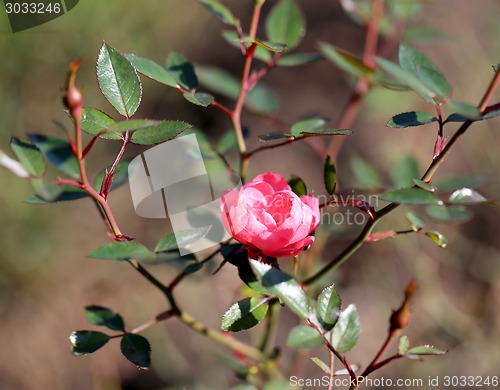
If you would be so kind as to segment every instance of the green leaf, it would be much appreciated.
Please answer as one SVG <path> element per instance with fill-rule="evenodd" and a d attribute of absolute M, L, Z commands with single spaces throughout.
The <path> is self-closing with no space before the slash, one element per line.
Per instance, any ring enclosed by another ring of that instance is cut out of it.
<path fill-rule="evenodd" d="M 197 0 L 213 14 L 225 23 L 233 26 L 237 24 L 237 21 L 229 9 L 217 1 L 213 0 Z"/>
<path fill-rule="evenodd" d="M 98 135 L 103 138 L 110 139 L 121 139 L 121 134 L 117 134 L 112 132 L 107 133 L 106 131 L 109 127 L 113 126 L 116 122 L 109 116 L 103 112 L 97 109 L 93 108 L 84 108 L 82 117 L 81 122 L 81 126 L 82 130 L 89 134 L 94 135 Z"/>
<path fill-rule="evenodd" d="M 351 168 L 357 183 L 357 185 L 363 188 L 378 188 L 382 186 L 382 182 L 380 177 L 376 170 L 365 160 L 359 157 L 354 157 L 351 161 Z"/>
<path fill-rule="evenodd" d="M 351 304 L 341 312 L 332 331 L 332 338 L 331 342 L 334 348 L 340 353 L 346 352 L 352 349 L 356 345 L 361 331 L 359 319 L 355 305 Z"/>
<path fill-rule="evenodd" d="M 315 130 L 303 131 L 302 130 L 301 135 L 312 136 L 319 136 L 340 135 L 351 135 L 352 131 L 348 129 L 317 129 L 319 130 Z"/>
<path fill-rule="evenodd" d="M 167 70 L 164 67 L 153 61 L 133 54 L 125 54 L 125 58 L 132 64 L 136 71 L 151 79 L 159 82 L 165 85 L 176 88 L 177 87 L 177 83 Z"/>
<path fill-rule="evenodd" d="M 422 345 L 424 346 L 419 346 L 413 347 L 406 351 L 405 355 L 416 355 L 420 356 L 429 355 L 442 355 L 448 352 L 445 350 L 438 349 L 434 347 L 427 345 Z"/>
<path fill-rule="evenodd" d="M 209 233 L 210 227 L 196 227 L 198 228 L 187 229 L 179 231 L 175 233 L 168 234 L 161 239 L 157 244 L 154 251 L 157 252 L 163 252 L 175 250 L 179 247 L 185 247 L 192 243 L 193 243 L 204 237 Z"/>
<path fill-rule="evenodd" d="M 77 200 L 89 196 L 86 192 L 78 188 L 71 186 L 59 186 L 49 181 L 44 181 L 39 178 L 31 179 L 31 184 L 36 194 L 25 201 L 31 204 L 44 204 L 56 202 Z"/>
<path fill-rule="evenodd" d="M 105 42 L 101 48 L 97 63 L 97 77 L 100 89 L 105 97 L 119 113 L 127 118 L 131 117 L 136 111 L 139 106 L 142 95 L 142 86 L 138 75 L 135 69 L 127 59 L 115 49 Z"/>
<path fill-rule="evenodd" d="M 254 43 L 258 46 L 256 47 L 261 47 L 266 50 L 273 53 L 283 53 L 285 49 L 286 45 L 279 43 L 275 43 L 267 41 L 264 41 L 254 40 Z"/>
<path fill-rule="evenodd" d="M 437 188 L 434 186 L 422 180 L 414 178 L 415 179 L 412 179 L 413 184 L 420 188 L 430 192 L 436 192 Z"/>
<path fill-rule="evenodd" d="M 280 0 L 272 9 L 265 23 L 267 38 L 268 36 L 269 41 L 283 44 L 287 46 L 286 50 L 289 51 L 296 47 L 302 39 L 305 33 L 305 21 L 300 9 L 293 0 Z"/>
<path fill-rule="evenodd" d="M 263 288 L 275 295 L 283 301 L 288 308 L 304 319 L 308 318 L 309 314 L 309 308 L 306 295 L 300 285 L 289 275 L 267 264 L 265 264 L 255 260 L 250 260 L 250 264 L 252 269 Z"/>
<path fill-rule="evenodd" d="M 406 71 L 402 69 L 397 65 L 383 58 L 377 58 L 376 63 L 380 69 L 401 82 L 407 86 L 418 94 L 428 102 L 435 105 L 434 97 L 436 97 L 436 93 L 431 91 L 424 83 L 411 73 Z"/>
<path fill-rule="evenodd" d="M 238 270 L 238 275 L 242 281 L 252 289 L 260 294 L 267 294 L 268 292 L 261 284 L 252 270 L 249 260 L 248 253 L 244 246 L 241 244 L 229 244 L 231 245 L 226 245 L 221 248 L 220 252 L 224 258 L 224 260 L 236 266 Z"/>
<path fill-rule="evenodd" d="M 229 151 L 234 150 L 237 148 L 237 139 L 235 134 L 233 130 L 232 129 L 228 131 L 227 131 L 221 136 L 217 142 L 216 147 L 219 153 L 224 154 Z"/>
<path fill-rule="evenodd" d="M 409 348 L 410 343 L 408 338 L 407 336 L 403 336 L 399 338 L 398 353 L 401 355 L 405 355 Z"/>
<path fill-rule="evenodd" d="M 151 347 L 149 341 L 145 338 L 137 334 L 126 334 L 122 339 L 120 345 L 122 354 L 130 361 L 134 364 L 141 369 L 149 369 L 151 364 Z"/>
<path fill-rule="evenodd" d="M 472 120 L 480 120 L 482 119 L 478 108 L 472 105 L 462 102 L 446 102 L 446 108 L 455 113 L 449 116 L 446 121 L 453 122 L 461 122 L 469 119 Z"/>
<path fill-rule="evenodd" d="M 188 265 L 183 271 L 183 272 L 185 275 L 189 275 L 197 272 L 203 268 L 203 264 L 201 263 L 195 263 Z"/>
<path fill-rule="evenodd" d="M 325 373 L 329 375 L 330 375 L 330 369 L 329 365 L 328 365 L 320 359 L 316 357 L 312 357 L 311 360 Z"/>
<path fill-rule="evenodd" d="M 411 204 L 415 205 L 420 204 L 442 204 L 442 202 L 434 193 L 424 190 L 420 188 L 409 188 L 405 189 L 400 189 L 388 191 L 382 194 L 378 195 L 379 198 L 388 202 L 403 204 Z"/>
<path fill-rule="evenodd" d="M 326 332 L 333 328 L 338 318 L 341 307 L 341 300 L 340 296 L 333 285 L 324 289 L 319 296 L 317 302 L 317 312 L 318 320 Z"/>
<path fill-rule="evenodd" d="M 176 137 L 186 130 L 193 126 L 184 122 L 171 120 L 163 121 L 159 121 L 143 120 L 142 123 L 143 123 L 142 127 L 137 130 L 135 130 L 131 137 L 131 142 L 135 144 L 144 145 L 153 145 L 170 140 Z M 114 131 L 119 129 L 118 126 L 109 129 L 109 131 Z"/>
<path fill-rule="evenodd" d="M 281 139 L 288 139 L 291 137 L 295 137 L 291 134 L 289 134 L 281 132 L 271 132 L 266 134 L 260 135 L 258 137 L 261 142 L 266 142 Z"/>
<path fill-rule="evenodd" d="M 196 73 L 199 79 L 199 82 L 207 88 L 221 95 L 231 99 L 236 100 L 240 90 L 240 82 L 231 74 L 225 70 L 220 68 L 202 65 L 196 65 Z"/>
<path fill-rule="evenodd" d="M 28 172 L 32 176 L 41 176 L 44 174 L 46 167 L 46 161 L 43 155 L 37 147 L 28 141 L 16 137 L 12 137 L 10 143 L 11 148 L 13 152 L 19 161 Z"/>
<path fill-rule="evenodd" d="M 328 43 L 320 42 L 318 46 L 319 51 L 323 54 L 326 59 L 335 65 L 342 70 L 355 76 L 360 77 L 370 77 L 374 75 L 374 70 L 366 66 L 361 58 L 353 55 Z"/>
<path fill-rule="evenodd" d="M 302 120 L 293 124 L 291 127 L 291 134 L 295 136 L 299 136 L 303 132 L 314 131 L 323 129 L 326 123 L 326 119 L 321 117 L 314 117 L 308 119 Z"/>
<path fill-rule="evenodd" d="M 187 61 L 187 59 L 181 55 L 177 53 L 172 51 L 168 56 L 166 62 L 167 68 L 169 73 L 180 86 L 185 89 L 189 90 L 193 90 L 197 88 L 198 82 L 193 65 Z"/>
<path fill-rule="evenodd" d="M 237 100 L 240 90 L 240 81 L 225 70 L 215 67 L 196 65 L 196 71 L 200 84 L 212 91 L 233 100 Z M 274 111 L 278 103 L 277 94 L 263 83 L 258 83 L 247 95 L 245 102 L 245 106 L 249 109 L 257 113 L 270 113 Z"/>
<path fill-rule="evenodd" d="M 431 114 L 424 112 L 420 112 L 412 111 L 398 114 L 392 117 L 387 124 L 388 127 L 397 128 L 402 128 L 418 126 L 434 122 L 438 119 Z"/>
<path fill-rule="evenodd" d="M 414 178 L 418 177 L 418 166 L 415 160 L 409 156 L 404 156 L 395 163 L 392 169 L 391 174 L 391 178 L 394 186 L 398 188 L 404 187 L 408 187 L 414 184 L 413 181 Z"/>
<path fill-rule="evenodd" d="M 450 85 L 440 72 L 429 68 L 417 66 L 417 77 L 433 91 L 438 96 L 443 99 L 449 97 L 451 94 L 451 87 Z"/>
<path fill-rule="evenodd" d="M 132 258 L 138 259 L 138 260 L 154 258 L 156 255 L 141 244 L 129 241 L 118 241 L 109 243 L 95 249 L 87 256 L 94 258 L 116 260 L 128 260 Z"/>
<path fill-rule="evenodd" d="M 95 305 L 85 306 L 85 311 L 87 319 L 91 324 L 101 326 L 105 326 L 112 330 L 121 331 L 125 331 L 124 325 L 124 321 L 120 315 L 107 308 L 100 306 Z"/>
<path fill-rule="evenodd" d="M 259 323 L 266 315 L 268 307 L 268 298 L 254 297 L 252 298 L 245 298 L 232 305 L 223 315 L 221 328 L 225 331 L 237 332 L 242 330 L 251 328 Z"/>
<path fill-rule="evenodd" d="M 325 188 L 328 194 L 333 195 L 335 191 L 336 187 L 337 180 L 336 173 L 336 169 L 334 164 L 330 156 L 328 154 L 325 160 L 325 161 L 323 173 L 324 178 L 324 182 Z"/>
<path fill-rule="evenodd" d="M 80 179 L 80 173 L 77 160 L 73 154 L 71 147 L 68 141 L 56 137 L 37 134 L 28 134 L 29 140 L 39 149 L 46 159 L 49 162 L 65 173 L 73 178 Z"/>
<path fill-rule="evenodd" d="M 425 232 L 425 235 L 432 239 L 436 245 L 437 245 L 442 248 L 445 248 L 447 245 L 447 240 L 445 236 L 439 232 L 431 231 L 433 232 Z"/>
<path fill-rule="evenodd" d="M 278 97 L 276 93 L 269 87 L 263 83 L 258 83 L 247 95 L 245 101 L 245 105 L 248 109 L 257 113 L 264 114 L 268 114 L 274 112 L 278 105 Z"/>
<path fill-rule="evenodd" d="M 307 192 L 307 187 L 305 183 L 300 177 L 294 175 L 293 174 L 288 182 L 288 183 L 295 194 L 300 197 L 300 196 L 307 195 L 308 191 Z"/>
<path fill-rule="evenodd" d="M 406 44 L 401 44 L 398 51 L 399 61 L 402 69 L 412 74 L 422 81 L 427 87 L 431 89 L 434 93 L 442 98 L 448 97 L 451 93 L 451 88 L 449 84 L 437 67 L 428 57 L 418 50 Z"/>
<path fill-rule="evenodd" d="M 426 212 L 429 216 L 435 220 L 442 222 L 461 222 L 469 220 L 473 216 L 470 210 L 460 206 L 450 206 L 446 207 L 442 206 L 432 205 L 426 208 Z"/>
<path fill-rule="evenodd" d="M 319 334 L 316 330 L 309 326 L 297 326 L 292 329 L 289 335 L 286 343 L 288 347 L 292 348 L 303 349 L 313 348 L 322 345 L 325 341 L 323 336 Z"/>
<path fill-rule="evenodd" d="M 94 331 L 87 331 L 75 331 L 70 334 L 69 338 L 72 345 L 72 355 L 78 356 L 90 354 L 94 352 L 103 346 L 109 341 L 110 337 L 102 332 Z"/>
<path fill-rule="evenodd" d="M 289 67 L 305 65 L 311 63 L 319 61 L 325 59 L 322 55 L 318 53 L 302 53 L 298 54 L 292 54 L 280 57 L 277 62 L 277 66 Z"/>
<path fill-rule="evenodd" d="M 179 121 L 167 120 L 163 121 L 140 119 L 135 119 L 118 122 L 114 122 L 106 128 L 97 129 L 97 127 L 91 131 L 98 130 L 95 134 L 103 138 L 112 139 L 121 139 L 123 134 L 127 132 L 133 132 L 131 139 L 131 143 L 142 144 L 151 144 L 163 142 L 174 138 L 187 129 L 191 128 L 192 125 Z"/>
<path fill-rule="evenodd" d="M 414 231 L 418 231 L 419 230 L 425 226 L 425 222 L 421 217 L 414 213 L 410 211 L 409 211 L 405 213 L 405 217 L 408 219 L 411 224 Z"/>
<path fill-rule="evenodd" d="M 460 188 L 462 189 L 455 190 L 450 196 L 448 200 L 449 203 L 462 204 L 472 204 L 483 203 L 487 201 L 486 198 L 476 191 L 469 188 Z"/>
<path fill-rule="evenodd" d="M 241 50 L 241 44 L 247 49 L 254 41 L 257 45 L 254 54 L 254 58 L 265 62 L 269 62 L 272 58 L 271 52 L 267 49 L 265 45 L 261 42 L 256 41 L 247 36 L 243 36 L 241 39 L 237 32 L 232 30 L 224 30 L 221 35 L 229 44 Z"/>
<path fill-rule="evenodd" d="M 184 93 L 183 96 L 186 100 L 196 105 L 206 107 L 210 105 L 213 102 L 214 98 L 213 96 L 207 93 L 203 93 L 198 92 L 194 93 Z"/>

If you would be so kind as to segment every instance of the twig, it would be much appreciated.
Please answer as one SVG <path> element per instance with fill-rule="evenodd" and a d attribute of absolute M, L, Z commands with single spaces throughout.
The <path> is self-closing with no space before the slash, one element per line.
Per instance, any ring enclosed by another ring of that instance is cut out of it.
<path fill-rule="evenodd" d="M 379 220 L 397 208 L 401 205 L 397 203 L 391 203 L 375 213 L 374 219 L 369 219 L 362 230 L 353 242 L 343 251 L 322 268 L 303 282 L 306 285 L 313 283 L 324 275 L 344 262 L 362 246 L 364 241 L 369 235 Z M 450 139 L 442 151 L 431 163 L 426 171 L 421 178 L 422 181 L 430 181 L 441 162 L 450 151 L 453 146 L 458 140 L 467 130 L 473 122 L 469 120 L 463 123 L 460 127 Z M 484 113 L 491 98 L 500 81 L 500 72 L 497 71 L 486 91 L 478 107 L 481 113 Z"/>

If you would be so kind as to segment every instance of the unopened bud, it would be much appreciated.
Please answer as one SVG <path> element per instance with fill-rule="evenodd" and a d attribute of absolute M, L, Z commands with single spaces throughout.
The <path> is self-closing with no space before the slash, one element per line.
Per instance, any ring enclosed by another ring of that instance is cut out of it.
<path fill-rule="evenodd" d="M 414 294 L 416 287 L 415 283 L 412 279 L 408 285 L 405 292 L 405 297 L 403 302 L 399 309 L 393 312 L 390 319 L 390 329 L 392 332 L 401 330 L 405 328 L 409 325 L 411 317 L 411 311 L 410 306 L 412 297 Z"/>
<path fill-rule="evenodd" d="M 71 60 L 69 64 L 68 75 L 64 93 L 64 97 L 63 101 L 66 106 L 70 111 L 71 115 L 76 119 L 80 120 L 83 113 L 82 104 L 83 106 L 83 96 L 80 88 L 77 88 L 75 84 L 76 75 L 82 63 L 82 59 L 76 61 Z"/>

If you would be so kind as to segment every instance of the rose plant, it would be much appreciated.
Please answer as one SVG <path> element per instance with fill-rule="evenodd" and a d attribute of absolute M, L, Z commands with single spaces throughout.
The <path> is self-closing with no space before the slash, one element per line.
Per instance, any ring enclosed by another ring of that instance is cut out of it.
<path fill-rule="evenodd" d="M 324 347 L 329 361 L 315 357 L 311 360 L 330 378 L 348 374 L 351 390 L 360 387 L 367 376 L 399 358 L 419 359 L 423 356 L 445 354 L 444 350 L 425 345 L 410 346 L 408 337 L 400 334 L 410 323 L 410 305 L 416 286 L 410 281 L 401 305 L 388 319 L 387 333 L 374 357 L 361 369 L 347 354 L 357 343 L 361 329 L 356 305 L 342 305 L 339 292 L 326 276 L 346 261 L 365 243 L 411 233 L 424 235 L 443 248 L 446 244 L 443 234 L 427 229 L 415 213 L 407 213 L 410 229 L 373 232 L 377 223 L 402 205 L 426 205 L 451 217 L 470 204 L 492 203 L 472 188 L 459 187 L 449 197 L 432 184 L 433 175 L 458 140 L 475 122 L 494 118 L 500 114 L 500 105 L 490 103 L 500 79 L 498 67 L 494 68 L 492 80 L 477 106 L 451 100 L 451 86 L 437 67 L 424 53 L 405 43 L 398 45 L 398 64 L 382 56 L 378 49 L 382 23 L 394 26 L 388 44 L 399 41 L 399 2 L 372 0 L 359 7 L 353 2 L 341 2 L 345 11 L 366 29 L 366 43 L 362 56 L 354 55 L 329 43 L 319 42 L 315 53 L 290 53 L 300 44 L 305 32 L 304 16 L 295 0 L 280 0 L 270 9 L 265 22 L 265 39 L 260 39 L 259 23 L 266 0 L 255 0 L 247 33 L 232 11 L 217 0 L 199 0 L 200 4 L 233 29 L 224 33 L 225 39 L 241 53 L 244 62 L 240 81 L 222 70 L 192 64 L 179 53 L 169 53 L 165 66 L 133 54 L 123 54 L 107 43 L 103 44 L 97 62 L 97 79 L 104 96 L 124 119 L 118 121 L 99 109 L 87 106 L 76 80 L 81 61 L 71 61 L 63 100 L 74 130 L 64 139 L 32 133 L 28 139 L 12 137 L 11 148 L 18 161 L 2 156 L 3 165 L 32 184 L 35 194 L 29 201 L 38 204 L 90 198 L 96 206 L 111 240 L 90 253 L 90 257 L 127 262 L 148 282 L 163 294 L 167 302 L 166 309 L 135 329 L 128 329 L 122 315 L 94 303 L 84 308 L 89 322 L 108 331 L 77 330 L 70 337 L 73 355 L 88 355 L 100 349 L 112 338 L 120 338 L 122 355 L 138 367 L 146 369 L 151 366 L 151 344 L 140 332 L 152 325 L 175 318 L 192 330 L 229 349 L 238 363 L 232 369 L 249 385 L 245 389 L 280 389 L 289 387 L 289 381 L 283 379 L 282 356 L 294 350 Z M 206 226 L 193 228 L 178 236 L 170 233 L 160 239 L 154 249 L 142 245 L 126 234 L 119 225 L 109 202 L 111 190 L 126 182 L 127 162 L 122 158 L 129 144 L 150 146 L 169 141 L 190 130 L 197 135 L 206 158 L 218 161 L 229 175 L 236 173 L 244 184 L 241 188 L 222 192 L 220 200 L 220 217 L 231 239 L 214 245 L 214 251 L 181 256 L 177 246 L 206 235 Z M 404 128 L 435 123 L 437 127 L 435 148 L 429 152 L 430 164 L 422 176 L 412 170 L 404 179 L 404 186 L 378 189 L 376 198 L 388 202 L 383 208 L 356 197 L 345 202 L 337 192 L 337 170 L 335 165 L 340 139 L 352 134 L 351 128 L 367 92 L 374 87 L 411 90 L 420 95 L 436 114 L 414 111 L 395 115 L 387 122 L 390 128 Z M 352 97 L 345 111 L 332 129 L 323 117 L 305 118 L 266 134 L 250 134 L 261 141 L 258 147 L 249 150 L 243 130 L 244 113 L 270 116 L 272 104 L 268 90 L 259 88 L 264 77 L 276 68 L 304 66 L 324 59 L 356 79 Z M 219 261 L 219 268 L 233 265 L 246 289 L 241 289 L 242 297 L 222 315 L 221 330 L 214 329 L 184 310 L 176 299 L 176 287 L 186 278 Z M 176 120 L 129 119 L 137 112 L 142 96 L 141 74 L 177 91 L 190 103 L 219 110 L 233 127 L 216 146 L 203 131 Z M 249 164 L 257 153 L 302 141 L 315 151 L 323 166 L 322 174 L 327 200 L 323 202 L 308 193 L 305 181 L 295 176 L 288 181 L 270 166 L 251 181 L 247 180 Z M 332 205 L 354 207 L 368 217 L 355 238 L 335 256 L 328 259 L 328 234 L 314 234 L 322 229 L 320 213 Z M 95 144 L 104 139 L 119 143 L 121 148 L 108 167 L 92 182 L 87 163 Z M 298 325 L 291 328 L 285 345 L 277 344 L 274 332 L 282 305 L 296 316 Z M 148 266 L 151 262 L 181 265 L 181 269 L 169 283 L 159 279 Z M 266 324 L 259 342 L 246 342 L 233 334 L 253 327 L 264 320 Z M 280 258 L 306 256 L 309 263 L 305 271 L 293 269 Z M 54 181 L 44 176 L 47 162 L 59 169 L 61 176 Z M 397 351 L 385 357 L 391 342 L 399 336 Z M 459 126 L 447 140 L 444 136 L 444 129 Z M 235 104 L 225 105 L 221 97 L 232 99 Z M 294 361 L 303 360 L 305 355 L 296 353 Z M 334 360 L 342 365 L 341 370 L 334 369 Z"/>

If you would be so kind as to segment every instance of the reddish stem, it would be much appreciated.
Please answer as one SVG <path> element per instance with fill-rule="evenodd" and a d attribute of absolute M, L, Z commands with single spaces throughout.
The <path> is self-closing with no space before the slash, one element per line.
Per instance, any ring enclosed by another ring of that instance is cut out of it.
<path fill-rule="evenodd" d="M 383 16 L 384 0 L 372 0 L 372 10 L 371 17 L 366 26 L 365 45 L 363 55 L 363 63 L 368 67 L 374 69 L 376 56 L 380 22 Z M 362 77 L 358 79 L 353 92 L 342 114 L 337 126 L 339 128 L 351 128 L 355 120 L 359 113 L 363 99 L 371 87 L 368 77 Z M 346 139 L 334 137 L 329 144 L 325 154 L 322 158 L 326 158 L 326 155 L 330 155 L 335 164 L 341 148 Z"/>

